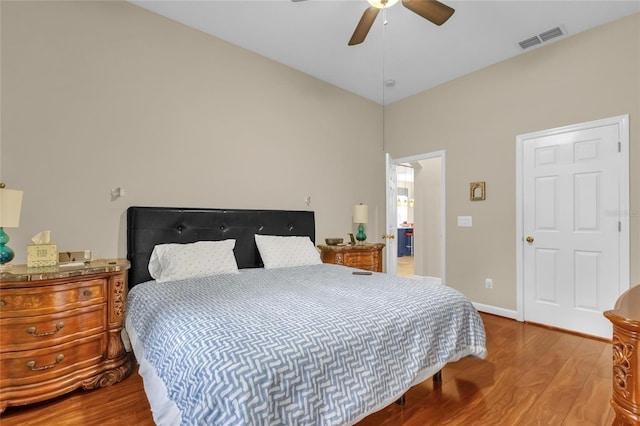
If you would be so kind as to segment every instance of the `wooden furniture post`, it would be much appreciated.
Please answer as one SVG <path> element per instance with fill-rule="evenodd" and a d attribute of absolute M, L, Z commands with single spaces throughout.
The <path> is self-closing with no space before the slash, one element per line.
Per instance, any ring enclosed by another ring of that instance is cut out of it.
<path fill-rule="evenodd" d="M 640 425 L 640 303 L 640 284 L 626 291 L 617 301 L 614 309 L 603 313 L 613 324 L 612 350 L 613 354 L 613 386 L 611 404 L 616 414 L 615 425 Z"/>

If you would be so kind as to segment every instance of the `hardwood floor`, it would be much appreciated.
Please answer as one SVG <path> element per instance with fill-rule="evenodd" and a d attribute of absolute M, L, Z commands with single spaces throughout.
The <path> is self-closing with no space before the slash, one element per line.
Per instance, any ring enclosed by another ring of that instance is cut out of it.
<path fill-rule="evenodd" d="M 414 256 L 403 256 L 398 258 L 397 263 L 397 275 L 412 278 L 414 275 Z"/>
<path fill-rule="evenodd" d="M 482 313 L 488 337 L 488 358 L 484 360 L 466 358 L 443 368 L 443 384 L 435 389 L 430 379 L 407 392 L 405 406 L 393 404 L 361 421 L 359 426 L 384 425 L 422 426 L 430 425 L 611 425 L 615 415 L 609 404 L 612 382 L 612 359 L 611 344 Z M 24 407 L 9 407 L 0 418 L 1 426 L 25 425 L 153 425 L 150 409 L 143 390 L 141 377 L 135 371 L 129 378 L 111 387 L 90 391 L 79 391 L 45 403 Z"/>

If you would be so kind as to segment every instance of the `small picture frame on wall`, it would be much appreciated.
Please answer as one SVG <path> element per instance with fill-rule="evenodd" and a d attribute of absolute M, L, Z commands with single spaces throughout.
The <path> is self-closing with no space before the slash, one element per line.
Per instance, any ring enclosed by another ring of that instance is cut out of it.
<path fill-rule="evenodd" d="M 474 182 L 470 183 L 470 201 L 480 201 L 485 200 L 486 195 L 485 188 L 485 182 Z"/>

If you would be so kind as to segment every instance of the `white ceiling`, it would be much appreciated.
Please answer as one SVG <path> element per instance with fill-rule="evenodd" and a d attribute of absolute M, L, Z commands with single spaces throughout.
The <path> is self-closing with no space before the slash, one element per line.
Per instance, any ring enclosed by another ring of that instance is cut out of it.
<path fill-rule="evenodd" d="M 475 0 L 442 2 L 456 9 L 454 15 L 440 28 L 403 7 L 400 2 L 386 11 L 387 25 L 383 25 L 383 12 L 379 14 L 364 43 L 353 47 L 347 44 L 363 12 L 369 5 L 366 0 L 310 0 L 294 2 L 289 0 L 199 0 L 131 0 L 137 5 L 267 57 L 378 103 L 387 104 L 404 98 L 477 70 L 526 52 L 519 47 L 518 42 L 561 25 L 568 35 L 530 49 L 543 48 L 547 44 L 640 11 L 640 0 L 542 1 L 489 1 Z M 395 80 L 395 87 L 385 88 L 383 81 Z"/>

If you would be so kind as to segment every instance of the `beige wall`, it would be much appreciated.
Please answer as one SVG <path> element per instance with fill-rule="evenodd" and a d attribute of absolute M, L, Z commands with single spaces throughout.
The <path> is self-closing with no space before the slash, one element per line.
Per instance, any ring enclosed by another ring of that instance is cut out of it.
<path fill-rule="evenodd" d="M 446 151 L 447 284 L 461 290 L 473 301 L 510 310 L 516 310 L 516 280 L 515 151 L 517 135 L 567 125 L 626 114 L 630 115 L 631 284 L 640 284 L 640 153 L 638 121 L 640 117 L 640 14 L 616 22 L 557 42 L 385 107 L 385 144 L 393 158 L 397 158 L 440 150 Z M 487 181 L 487 199 L 483 202 L 469 202 L 469 182 Z M 473 216 L 473 228 L 458 228 L 455 220 L 460 214 Z M 493 278 L 493 290 L 484 289 L 484 278 Z"/>
<path fill-rule="evenodd" d="M 381 106 L 296 71 L 125 2 L 2 2 L 1 19 L 2 144 L 0 154 L 0 177 L 9 187 L 25 190 L 20 227 L 8 230 L 18 263 L 25 263 L 26 244 L 35 233 L 50 228 L 60 250 L 92 249 L 98 257 L 126 256 L 125 211 L 129 205 L 148 205 L 315 210 L 318 240 L 331 236 L 344 236 L 355 229 L 351 221 L 353 205 L 362 201 L 371 207 L 367 234 L 380 236 L 384 228 L 384 163 Z M 110 192 L 112 187 L 126 188 L 127 196 L 112 201 Z M 311 195 L 310 207 L 303 202 L 306 196 Z"/>
<path fill-rule="evenodd" d="M 441 232 L 442 214 L 442 195 L 441 186 L 442 158 L 437 157 L 418 161 L 414 166 L 415 186 L 416 190 L 415 195 L 416 201 L 415 208 L 416 218 L 415 241 L 414 274 L 420 276 L 438 278 L 442 279 L 442 236 Z"/>

